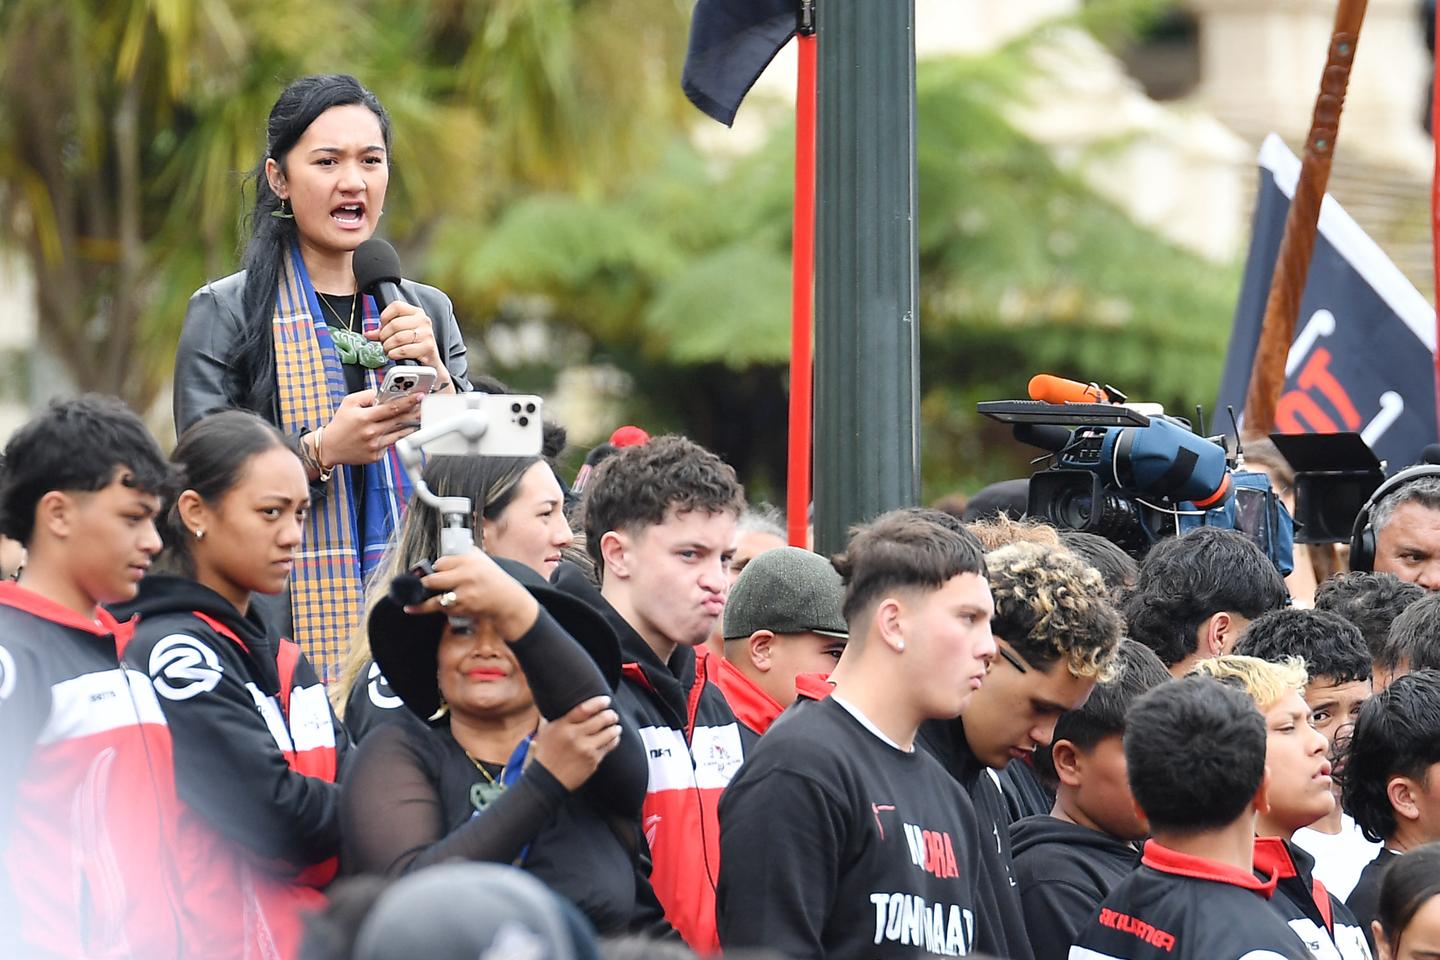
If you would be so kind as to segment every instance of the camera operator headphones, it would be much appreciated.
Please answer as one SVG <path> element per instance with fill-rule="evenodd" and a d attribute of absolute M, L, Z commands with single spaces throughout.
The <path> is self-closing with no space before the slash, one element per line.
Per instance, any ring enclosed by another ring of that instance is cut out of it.
<path fill-rule="evenodd" d="M 1428 477 L 1440 477 L 1440 466 L 1431 462 L 1406 468 L 1384 482 L 1374 491 L 1356 516 L 1350 543 L 1349 567 L 1353 571 L 1372 572 L 1375 559 L 1376 543 L 1376 533 L 1371 527 L 1371 517 L 1376 506 L 1396 490 L 1414 481 Z"/>

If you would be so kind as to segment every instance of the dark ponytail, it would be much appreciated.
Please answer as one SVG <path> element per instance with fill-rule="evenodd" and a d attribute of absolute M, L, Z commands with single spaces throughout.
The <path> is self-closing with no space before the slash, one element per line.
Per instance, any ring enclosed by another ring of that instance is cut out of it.
<path fill-rule="evenodd" d="M 362 105 L 374 112 L 379 121 L 388 155 L 391 136 L 390 118 L 376 97 L 350 75 L 319 75 L 300 78 L 286 87 L 271 109 L 267 124 L 266 150 L 248 182 L 255 195 L 254 209 L 245 217 L 250 234 L 241 260 L 245 274 L 242 327 L 227 392 L 243 407 L 268 418 L 273 414 L 276 387 L 272 326 L 276 288 L 289 248 L 296 243 L 298 234 L 295 220 L 272 216 L 282 204 L 271 188 L 265 171 L 267 159 L 273 158 L 285 172 L 288 152 L 310 126 L 325 111 L 335 106 Z"/>
<path fill-rule="evenodd" d="M 192 534 L 179 515 L 178 502 L 180 491 L 193 491 L 209 504 L 215 504 L 240 482 L 251 459 L 276 447 L 282 447 L 294 451 L 294 441 L 269 422 L 247 411 L 231 410 L 212 414 L 191 425 L 181 436 L 170 457 L 177 477 L 174 487 L 176 491 L 160 524 L 160 532 L 165 547 L 157 565 L 162 571 L 193 577 L 195 572 L 191 550 Z"/>

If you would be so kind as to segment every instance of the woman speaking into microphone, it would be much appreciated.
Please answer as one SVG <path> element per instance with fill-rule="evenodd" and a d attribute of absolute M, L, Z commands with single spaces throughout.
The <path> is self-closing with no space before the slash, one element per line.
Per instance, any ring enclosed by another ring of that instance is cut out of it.
<path fill-rule="evenodd" d="M 203 286 L 190 300 L 176 356 L 174 414 L 178 432 L 215 410 L 238 407 L 254 411 L 296 439 L 312 486 L 313 503 L 290 583 L 291 634 L 323 672 L 338 664 L 345 640 L 363 615 L 363 579 L 380 557 L 411 491 L 391 447 L 418 425 L 420 394 L 380 403 L 379 390 L 389 366 L 406 360 L 435 369 L 434 392 L 468 391 L 466 351 L 448 296 L 434 288 L 406 280 L 398 285 L 403 298 L 378 309 L 374 298 L 357 289 L 353 264 L 355 249 L 372 236 L 384 208 L 390 171 L 391 121 L 378 99 L 351 76 L 329 75 L 297 79 L 282 92 L 268 115 L 266 151 L 253 175 L 255 202 L 241 271 Z"/>

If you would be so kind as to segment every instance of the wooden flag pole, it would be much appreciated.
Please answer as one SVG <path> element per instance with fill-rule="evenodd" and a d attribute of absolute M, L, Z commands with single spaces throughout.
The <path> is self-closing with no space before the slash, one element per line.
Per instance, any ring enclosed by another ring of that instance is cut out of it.
<path fill-rule="evenodd" d="M 1368 0 L 1339 0 L 1332 37 L 1302 162 L 1274 272 L 1258 347 L 1253 362 L 1244 411 L 1246 433 L 1264 435 L 1273 431 L 1275 411 L 1284 387 L 1286 365 L 1315 243 L 1321 205 L 1328 183 L 1341 115 L 1353 61 Z"/>

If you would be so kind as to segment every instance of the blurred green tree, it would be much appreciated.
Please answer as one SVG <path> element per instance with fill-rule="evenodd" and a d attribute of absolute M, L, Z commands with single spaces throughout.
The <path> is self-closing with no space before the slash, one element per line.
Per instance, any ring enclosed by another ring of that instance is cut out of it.
<path fill-rule="evenodd" d="M 547 332 L 545 357 L 497 372 L 528 388 L 549 389 L 559 368 L 575 362 L 607 362 L 627 372 L 635 387 L 628 413 L 655 429 L 682 429 L 729 456 L 755 490 L 775 498 L 783 491 L 792 128 L 781 122 L 760 150 L 737 159 L 701 154 L 687 133 L 699 119 L 677 91 L 688 5 L 684 0 L 370 0 L 296 8 L 276 0 L 2 0 L 0 15 L 0 240 L 21 252 L 35 277 L 43 335 L 77 382 L 147 406 L 168 378 L 186 297 L 205 280 L 234 270 L 241 236 L 241 177 L 260 158 L 267 109 L 286 80 L 307 72 L 348 70 L 372 87 L 395 117 L 394 181 L 385 225 L 411 272 L 450 291 L 477 345 L 525 329 Z M 1024 472 L 1029 452 L 973 413 L 975 400 L 1020 395 L 1029 373 L 1041 369 L 1116 383 L 1136 396 L 1184 406 L 1214 395 L 1239 269 L 1205 263 L 1145 231 L 1061 170 L 1004 118 L 1030 67 L 1019 43 L 991 56 L 922 63 L 919 74 L 923 427 L 926 496 Z M 1093 9 L 1149 9 L 1156 0 L 1112 0 Z"/>
<path fill-rule="evenodd" d="M 401 248 L 420 249 L 431 224 L 450 218 L 482 223 L 498 205 L 537 187 L 593 194 L 618 172 L 646 163 L 657 130 L 673 128 L 683 100 L 666 77 L 677 73 L 684 42 L 684 11 L 679 0 L 496 0 L 364 0 L 297 7 L 277 0 L 5 0 L 0 9 L 0 233 L 33 273 L 42 334 L 77 383 L 146 407 L 168 377 L 186 297 L 204 281 L 235 269 L 243 207 L 240 179 L 260 158 L 268 109 L 285 81 L 308 72 L 352 72 L 374 89 L 396 120 L 395 186 L 388 222 Z"/>
<path fill-rule="evenodd" d="M 1045 371 L 1114 383 L 1135 396 L 1185 411 L 1214 397 L 1239 281 L 1238 267 L 1210 264 L 1142 228 L 1053 163 L 1044 149 L 1019 133 L 1003 114 L 1023 73 L 1023 51 L 1014 48 L 989 57 L 925 61 L 918 72 L 923 461 L 926 497 L 1026 473 L 1033 452 L 973 411 L 977 400 L 1022 397 L 1030 374 Z M 788 350 L 791 126 L 780 126 L 760 151 L 727 164 L 699 155 L 687 140 L 676 140 L 661 164 L 609 199 L 540 194 L 512 204 L 486 227 L 451 221 L 440 228 L 430 263 L 472 317 L 486 318 L 473 335 L 538 321 L 578 334 L 557 360 L 615 362 L 635 379 L 631 414 L 649 425 L 686 429 L 727 456 L 757 490 L 776 498 L 784 486 L 785 372 Z M 553 372 L 531 372 L 535 383 L 546 383 Z"/>

